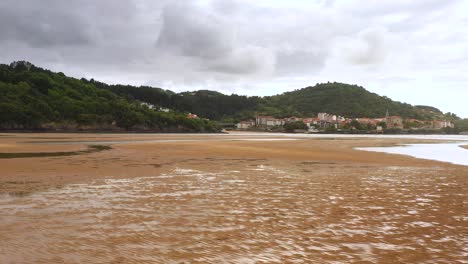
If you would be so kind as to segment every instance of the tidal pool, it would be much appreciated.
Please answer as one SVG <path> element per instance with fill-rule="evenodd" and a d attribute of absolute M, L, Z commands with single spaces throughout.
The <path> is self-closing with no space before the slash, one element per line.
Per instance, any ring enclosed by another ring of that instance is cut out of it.
<path fill-rule="evenodd" d="M 452 163 L 453 164 L 464 165 L 468 166 L 468 151 L 460 146 L 466 145 L 468 143 L 464 142 L 462 143 L 448 143 L 426 144 L 409 144 L 401 146 L 385 147 L 378 147 L 356 148 L 359 150 L 371 151 L 405 155 L 411 156 L 417 158 L 434 160 L 439 161 Z"/>

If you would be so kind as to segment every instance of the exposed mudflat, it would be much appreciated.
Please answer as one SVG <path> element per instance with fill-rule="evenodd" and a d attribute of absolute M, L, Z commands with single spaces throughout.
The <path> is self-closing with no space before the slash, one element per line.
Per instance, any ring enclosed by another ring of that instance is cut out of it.
<path fill-rule="evenodd" d="M 323 140 L 319 139 L 302 139 L 291 141 L 233 141 L 229 138 L 237 136 L 197 135 L 46 135 L 5 134 L 0 140 L 0 152 L 80 151 L 87 148 L 88 141 L 142 141 L 123 144 L 113 144 L 110 150 L 71 156 L 0 159 L 0 263 L 337 263 L 465 263 L 468 255 L 468 220 L 467 199 L 468 167 L 396 155 L 358 151 L 352 148 L 427 142 L 419 140 L 373 138 Z M 70 141 L 86 141 L 86 144 L 35 144 L 19 142 Z"/>

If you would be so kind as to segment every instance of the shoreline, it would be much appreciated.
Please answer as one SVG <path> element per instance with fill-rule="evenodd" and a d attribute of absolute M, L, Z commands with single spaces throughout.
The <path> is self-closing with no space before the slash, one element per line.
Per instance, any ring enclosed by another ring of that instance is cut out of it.
<path fill-rule="evenodd" d="M 320 132 L 314 133 L 298 133 L 280 132 L 256 130 L 229 130 L 225 132 L 220 131 L 216 132 L 208 132 L 184 131 L 172 130 L 170 129 L 166 131 L 156 130 L 123 130 L 125 129 L 117 130 L 89 130 L 71 129 L 67 130 L 45 129 L 27 129 L 23 130 L 9 129 L 0 129 L 0 134 L 159 134 L 163 135 L 168 134 L 234 134 L 248 133 L 269 134 L 285 134 L 308 135 L 335 135 L 342 136 L 340 135 L 380 136 L 392 136 L 396 135 L 403 136 L 448 136 L 467 135 L 462 132 L 451 134 L 435 131 L 434 133 L 408 133 L 407 131 L 402 133 L 388 133 L 366 132 L 361 132 L 349 133 L 351 132 L 335 133 Z"/>
<path fill-rule="evenodd" d="M 398 155 L 353 150 L 357 147 L 388 146 L 401 144 L 439 142 L 433 139 L 371 138 L 297 138 L 293 141 L 231 141 L 240 136 L 226 135 L 122 135 L 19 134 L 7 137 L 0 136 L 0 152 L 57 151 L 87 149 L 85 144 L 66 144 L 66 141 L 132 140 L 125 144 L 113 144 L 109 150 L 72 156 L 0 159 L 0 208 L 3 213 L 0 234 L 4 242 L 4 262 L 22 261 L 44 263 L 56 262 L 58 254 L 62 262 L 109 262 L 117 259 L 121 262 L 181 263 L 199 260 L 210 263 L 226 261 L 239 262 L 272 253 L 261 261 L 284 263 L 296 258 L 300 262 L 362 262 L 368 258 L 377 263 L 425 262 L 439 258 L 451 263 L 463 259 L 464 202 L 468 167 Z M 149 140 L 188 139 L 198 139 L 188 142 L 146 142 Z M 244 136 L 244 138 L 274 138 L 268 135 Z M 45 141 L 57 141 L 63 144 L 46 144 Z M 148 245 L 158 245 L 149 252 Z M 91 248 L 100 249 L 97 255 Z"/>
<path fill-rule="evenodd" d="M 442 141 L 431 139 L 411 139 L 384 137 L 367 138 L 363 137 L 353 138 L 307 138 L 297 137 L 294 141 L 284 140 L 286 135 L 276 137 L 261 135 L 254 136 L 256 139 L 265 137 L 278 139 L 273 141 L 248 140 L 250 141 L 236 140 L 240 135 L 225 134 L 221 135 L 196 134 L 196 139 L 179 134 L 152 135 L 144 134 L 14 134 L 10 137 L 0 136 L 0 153 L 63 152 L 85 151 L 90 144 L 109 145 L 112 149 L 100 152 L 70 156 L 0 159 L 1 174 L 0 179 L 0 193 L 31 192 L 43 190 L 53 186 L 58 187 L 74 183 L 83 183 L 111 178 L 132 178 L 150 175 L 159 175 L 180 167 L 196 168 L 202 171 L 212 172 L 225 163 L 240 164 L 238 160 L 262 160 L 262 163 L 280 168 L 288 168 L 309 162 L 320 164 L 325 163 L 333 163 L 335 167 L 354 173 L 355 169 L 364 166 L 375 169 L 389 166 L 421 168 L 434 167 L 468 173 L 468 167 L 430 160 L 419 159 L 407 156 L 354 150 L 358 147 L 386 147 L 417 143 L 433 143 Z M 101 144 L 106 141 L 129 141 L 124 144 Z M 5 182 L 30 182 L 30 184 L 5 184 Z M 148 142 L 148 140 L 170 140 L 165 142 Z M 43 144 L 53 139 L 54 144 Z M 176 141 L 182 139 L 188 139 L 193 141 Z M 74 144 L 66 143 L 71 140 Z"/>

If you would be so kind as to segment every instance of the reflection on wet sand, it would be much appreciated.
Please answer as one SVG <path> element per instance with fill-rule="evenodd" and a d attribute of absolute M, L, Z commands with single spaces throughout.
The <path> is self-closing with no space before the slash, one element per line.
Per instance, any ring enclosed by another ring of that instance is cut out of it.
<path fill-rule="evenodd" d="M 436 144 L 413 144 L 400 146 L 384 147 L 378 147 L 356 148 L 360 150 L 380 152 L 407 155 L 418 158 L 434 160 L 451 163 L 455 164 L 468 166 L 468 152 L 467 152 L 460 148 L 465 143 L 440 143 Z"/>
<path fill-rule="evenodd" d="M 262 160 L 224 161 L 213 161 L 214 169 L 204 170 L 195 166 L 186 165 L 161 174 L 127 179 L 110 179 L 83 184 L 72 184 L 60 189 L 34 193 L 23 197 L 5 196 L 0 199 L 0 255 L 3 262 L 24 263 L 338 263 L 412 263 L 416 262 L 437 263 L 465 263 L 467 255 L 467 213 L 464 199 L 466 192 L 466 177 L 437 176 L 438 167 L 426 168 L 392 166 L 367 168 L 355 166 L 346 170 L 329 162 L 298 162 L 288 167 L 275 165 Z"/>

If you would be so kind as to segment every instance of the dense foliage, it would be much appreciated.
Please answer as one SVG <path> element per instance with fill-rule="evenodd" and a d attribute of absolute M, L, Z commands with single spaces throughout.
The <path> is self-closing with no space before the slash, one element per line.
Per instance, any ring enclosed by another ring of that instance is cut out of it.
<path fill-rule="evenodd" d="M 455 122 L 455 124 L 458 130 L 462 132 L 468 132 L 468 119 L 461 119 L 463 120 L 459 120 Z"/>
<path fill-rule="evenodd" d="M 295 122 L 289 122 L 284 125 L 284 128 L 286 132 L 294 132 L 296 130 L 308 130 L 308 126 L 303 122 L 301 121 L 297 121 Z"/>
<path fill-rule="evenodd" d="M 315 86 L 289 92 L 280 95 L 269 97 L 267 102 L 271 109 L 281 109 L 280 112 L 286 115 L 301 115 L 312 116 L 320 112 L 325 112 L 348 117 L 364 117 L 375 118 L 385 116 L 387 109 L 391 115 L 397 115 L 406 118 L 412 118 L 424 120 L 430 120 L 443 113 L 439 112 L 430 112 L 408 104 L 393 101 L 389 98 L 372 93 L 359 86 L 340 83 L 323 83 Z"/>
<path fill-rule="evenodd" d="M 61 73 L 56 73 L 36 67 L 26 62 L 17 62 L 10 65 L 0 65 L 0 128 L 5 129 L 62 129 L 117 130 L 121 129 L 130 130 L 175 131 L 214 131 L 215 127 L 211 122 L 200 119 L 188 119 L 185 114 L 157 112 L 138 102 L 117 95 L 108 89 L 103 89 L 91 82 L 70 78 Z"/>
<path fill-rule="evenodd" d="M 254 97 L 240 96 L 235 94 L 227 95 L 217 92 L 204 90 L 193 92 L 186 92 L 177 94 L 157 88 L 155 92 L 149 88 L 142 88 L 130 87 L 120 88 L 110 87 L 112 91 L 122 95 L 173 109 L 195 113 L 210 119 L 238 121 L 244 119 L 252 118 L 256 115 L 271 115 L 277 117 L 297 116 L 301 117 L 314 116 L 321 111 L 349 117 L 384 117 L 387 110 L 393 115 L 423 120 L 432 120 L 437 119 L 456 120 L 460 119 L 455 115 L 450 113 L 444 114 L 436 108 L 428 106 L 415 106 L 394 101 L 386 97 L 372 93 L 359 86 L 340 83 L 324 83 L 274 96 L 264 97 Z"/>
<path fill-rule="evenodd" d="M 192 112 L 211 119 L 218 120 L 225 120 L 229 118 L 241 119 L 253 117 L 254 113 L 258 106 L 263 100 L 258 97 L 250 97 L 233 94 L 229 96 L 221 93 L 212 91 L 201 90 L 194 92 L 185 92 L 173 96 L 173 103 L 172 108 Z"/>
<path fill-rule="evenodd" d="M 192 92 L 185 92 L 176 94 L 171 91 L 158 88 L 142 87 L 115 85 L 111 86 L 99 83 L 99 87 L 104 88 L 130 99 L 137 99 L 161 107 L 175 109 L 179 111 L 195 113 L 208 119 L 217 120 L 230 121 L 246 119 L 254 116 L 258 106 L 262 102 L 262 98 L 242 96 L 234 94 L 230 95 L 225 95 L 219 92 L 203 90 Z"/>
<path fill-rule="evenodd" d="M 451 113 L 444 114 L 436 108 L 428 106 L 417 106 L 393 101 L 389 98 L 372 93 L 359 86 L 340 83 L 325 83 L 269 97 L 252 97 L 236 95 L 226 95 L 218 92 L 203 90 L 192 92 L 177 93 L 159 88 L 145 87 L 137 87 L 126 85 L 109 85 L 93 80 L 69 78 L 62 73 L 56 73 L 36 67 L 26 62 L 21 62 L 8 65 L 0 65 L 0 128 L 89 127 L 99 129 L 116 127 L 125 129 L 144 130 L 160 130 L 211 131 L 215 129 L 211 122 L 201 119 L 187 119 L 183 113 L 193 113 L 203 118 L 229 123 L 252 118 L 256 115 L 271 115 L 280 118 L 290 116 L 306 117 L 315 116 L 320 112 L 326 112 L 347 117 L 384 117 L 387 110 L 393 115 L 422 120 L 460 120 L 457 116 Z M 172 111 L 168 113 L 155 111 L 140 103 L 148 103 L 158 108 L 168 108 Z"/>

